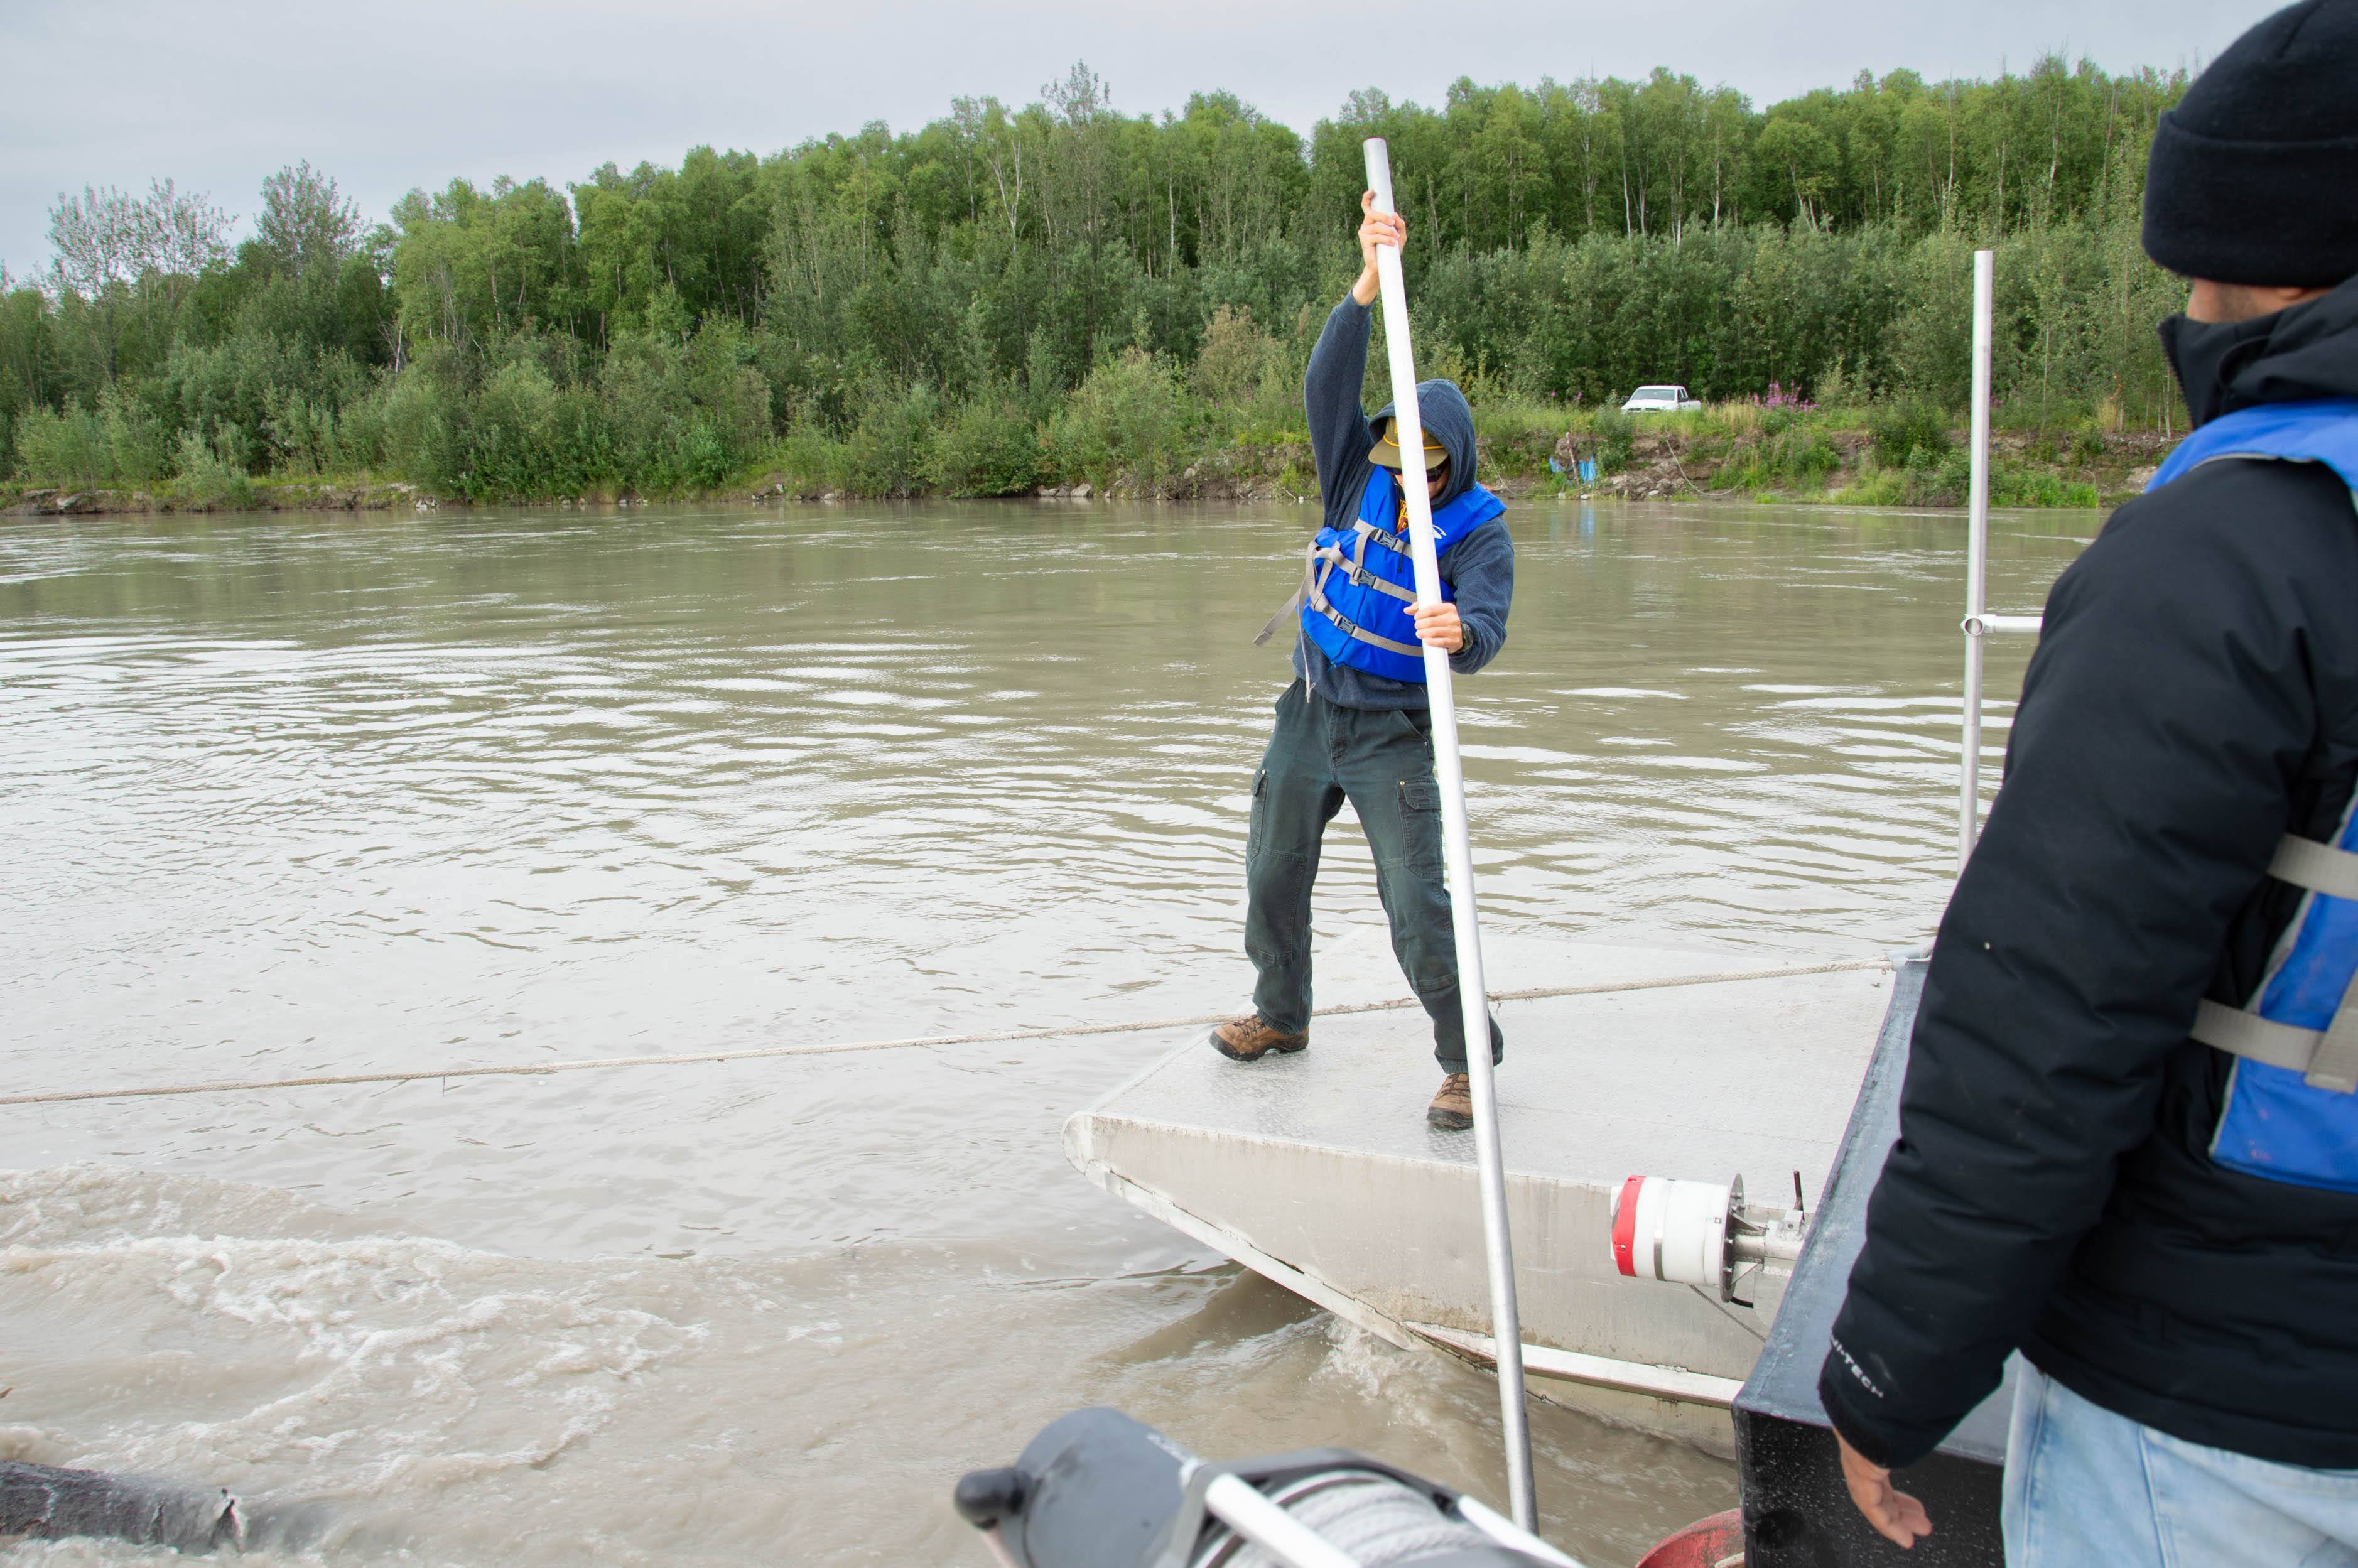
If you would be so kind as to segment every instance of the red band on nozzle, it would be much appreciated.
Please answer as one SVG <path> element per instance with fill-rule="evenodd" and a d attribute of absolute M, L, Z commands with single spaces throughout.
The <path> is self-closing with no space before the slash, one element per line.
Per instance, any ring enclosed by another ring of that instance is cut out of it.
<path fill-rule="evenodd" d="M 1626 1179 L 1616 1208 L 1612 1234 L 1612 1249 L 1618 1271 L 1624 1276 L 1636 1277 L 1637 1271 L 1634 1252 L 1635 1227 L 1639 1192 L 1645 1180 L 1642 1175 L 1633 1175 Z"/>

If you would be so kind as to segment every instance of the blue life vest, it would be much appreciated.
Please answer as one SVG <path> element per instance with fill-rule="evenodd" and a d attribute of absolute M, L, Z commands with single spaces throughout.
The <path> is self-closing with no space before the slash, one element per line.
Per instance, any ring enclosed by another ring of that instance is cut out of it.
<path fill-rule="evenodd" d="M 1322 527 L 1307 550 L 1300 608 L 1301 629 L 1329 660 L 1401 682 L 1422 683 L 1425 680 L 1422 653 L 1411 611 L 1415 600 L 1413 569 L 1396 478 L 1390 470 L 1377 466 L 1367 481 L 1356 521 L 1347 528 Z M 1505 505 L 1477 483 L 1433 514 L 1436 558 L 1478 525 L 1503 514 Z M 1455 602 L 1454 585 L 1443 579 L 1443 598 Z"/>
<path fill-rule="evenodd" d="M 2305 891 L 2247 1009 L 2202 1001 L 2191 1035 L 2235 1057 L 2225 1102 L 2209 1152 L 2216 1162 L 2242 1173 L 2302 1185 L 2358 1194 L 2358 796 L 2354 796 L 2331 845 L 2288 834 L 2279 843 L 2268 873 Z M 2257 459 L 2322 463 L 2358 492 L 2358 398 L 2270 404 L 2236 411 L 2199 427 L 2163 463 L 2148 489 L 2169 482 L 2203 462 L 2223 459 Z"/>

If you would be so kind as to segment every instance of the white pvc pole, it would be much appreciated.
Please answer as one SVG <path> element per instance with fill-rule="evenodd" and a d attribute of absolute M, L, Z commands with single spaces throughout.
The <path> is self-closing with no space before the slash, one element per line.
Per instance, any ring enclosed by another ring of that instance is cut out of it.
<path fill-rule="evenodd" d="M 1989 481 L 1994 281 L 1994 251 L 1974 252 L 1967 611 L 1963 624 L 1965 649 L 1963 702 L 1963 755 L 1960 793 L 1957 868 L 1961 875 L 1977 840 L 1978 829 Z"/>
<path fill-rule="evenodd" d="M 1287 1568 L 1362 1568 L 1357 1560 L 1329 1542 L 1254 1487 L 1231 1474 L 1216 1477 L 1206 1490 L 1206 1509 Z"/>
<path fill-rule="evenodd" d="M 1471 1095 L 1510 1507 L 1515 1519 L 1526 1530 L 1537 1529 L 1516 1286 L 1506 1200 L 1487 1002 L 1459 743 L 1448 653 L 1428 643 L 1422 649 L 1430 704 Z M 1378 246 L 1377 262 L 1395 412 L 1394 429 L 1402 455 L 1401 482 L 1407 503 L 1417 602 L 1421 607 L 1442 603 L 1400 251 L 1389 244 Z M 1368 180 L 1377 213 L 1396 212 L 1386 141 L 1368 137 L 1364 146 Z"/>

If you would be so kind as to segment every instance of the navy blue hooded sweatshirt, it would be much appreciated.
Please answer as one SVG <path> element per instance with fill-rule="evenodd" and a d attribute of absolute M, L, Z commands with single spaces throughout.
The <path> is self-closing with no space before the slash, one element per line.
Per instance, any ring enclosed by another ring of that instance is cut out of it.
<path fill-rule="evenodd" d="M 1369 459 L 1379 429 L 1390 421 L 1390 404 L 1370 422 L 1360 402 L 1373 312 L 1347 297 L 1334 309 L 1309 359 L 1303 395 L 1326 526 L 1347 527 L 1357 515 L 1374 465 Z M 1514 559 L 1511 539 L 1502 519 L 1493 518 L 1465 534 L 1439 557 L 1440 575 L 1453 587 L 1467 644 L 1450 658 L 1453 672 L 1471 675 L 1491 661 L 1503 644 L 1512 593 Z M 1293 670 L 1313 689 L 1336 706 L 1363 709 L 1422 709 L 1428 706 L 1427 687 L 1333 663 L 1296 628 Z M 1476 447 L 1471 409 L 1456 386 L 1444 379 L 1420 383 L 1417 400 L 1424 428 L 1449 454 L 1449 481 L 1433 503 L 1442 506 L 1464 493 L 1476 481 Z"/>

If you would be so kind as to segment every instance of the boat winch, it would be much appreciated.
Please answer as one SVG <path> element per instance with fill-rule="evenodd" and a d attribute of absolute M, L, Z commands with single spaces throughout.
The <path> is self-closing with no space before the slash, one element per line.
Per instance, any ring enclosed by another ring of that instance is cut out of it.
<path fill-rule="evenodd" d="M 1092 1409 L 1065 1414 L 1033 1437 L 1012 1466 L 969 1473 L 955 1487 L 954 1505 L 1002 1568 L 1386 1568 L 1415 1563 L 1436 1568 L 1583 1568 L 1580 1563 L 1471 1497 L 1408 1471 L 1341 1449 L 1318 1449 L 1236 1462 L 1207 1463 L 1187 1453 L 1161 1433 L 1111 1409 Z"/>

